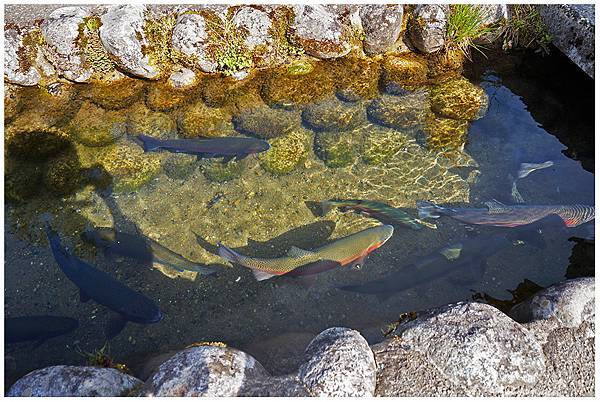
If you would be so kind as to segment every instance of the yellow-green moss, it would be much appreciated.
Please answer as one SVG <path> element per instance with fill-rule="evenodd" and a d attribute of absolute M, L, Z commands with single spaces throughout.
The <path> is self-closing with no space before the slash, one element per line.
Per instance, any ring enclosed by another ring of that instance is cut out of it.
<path fill-rule="evenodd" d="M 407 136 L 398 131 L 373 125 L 365 128 L 364 133 L 363 142 L 362 157 L 364 162 L 371 165 L 378 165 L 389 160 L 398 152 L 407 146 L 409 140 Z"/>
<path fill-rule="evenodd" d="M 13 120 L 22 109 L 23 105 L 22 98 L 22 93 L 20 88 L 13 85 L 5 84 L 4 103 L 4 122 L 7 123 Z"/>
<path fill-rule="evenodd" d="M 462 72 L 464 63 L 466 58 L 463 52 L 459 49 L 455 47 L 449 47 L 441 51 L 429 54 L 427 58 L 429 69 L 429 78 L 436 81 L 443 80 L 447 77 L 458 77 Z"/>
<path fill-rule="evenodd" d="M 144 89 L 144 81 L 127 77 L 110 82 L 99 82 L 85 86 L 84 96 L 96 104 L 106 109 L 121 109 L 129 106 L 137 101 L 143 93 Z"/>
<path fill-rule="evenodd" d="M 302 115 L 303 120 L 307 126 L 317 131 L 345 131 L 353 129 L 366 122 L 366 114 L 362 105 L 350 104 L 342 102 L 335 98 L 309 105 L 304 109 Z"/>
<path fill-rule="evenodd" d="M 17 157 L 22 159 L 33 160 L 45 159 L 58 154 L 68 148 L 71 144 L 71 140 L 65 132 L 55 127 L 51 127 L 33 121 L 30 125 L 12 125 L 7 128 L 5 132 L 5 142 L 6 150 L 9 156 Z"/>
<path fill-rule="evenodd" d="M 93 72 L 102 75 L 110 72 L 115 69 L 115 64 L 102 44 L 99 34 L 99 29 L 102 24 L 101 19 L 97 16 L 90 16 L 85 18 L 79 27 L 79 34 L 77 42 L 77 46 L 81 49 L 84 65 L 92 69 Z"/>
<path fill-rule="evenodd" d="M 274 174 L 286 174 L 291 172 L 305 160 L 309 153 L 312 134 L 303 129 L 299 128 L 290 132 L 284 136 L 274 139 L 270 142 L 271 148 L 267 151 L 259 155 L 259 160 L 262 167 L 266 170 Z"/>
<path fill-rule="evenodd" d="M 177 125 L 176 121 L 172 115 L 167 113 L 152 111 L 146 107 L 144 103 L 138 103 L 127 110 L 127 121 L 126 123 L 127 133 L 132 136 L 136 136 L 142 134 L 160 138 L 173 138 L 177 136 Z"/>
<path fill-rule="evenodd" d="M 245 167 L 246 163 L 245 161 L 237 161 L 233 160 L 226 163 L 223 163 L 219 160 L 210 159 L 201 161 L 201 169 L 206 178 L 211 181 L 220 183 L 230 181 L 239 177 L 240 177 Z"/>
<path fill-rule="evenodd" d="M 346 101 L 356 101 L 362 99 L 371 99 L 379 95 L 379 91 L 378 87 L 379 83 L 381 66 L 379 62 L 371 59 L 359 58 L 348 56 L 330 62 L 330 68 L 333 75 L 336 79 L 335 85 L 337 90 L 338 97 Z"/>
<path fill-rule="evenodd" d="M 371 102 L 367 108 L 367 113 L 370 119 L 376 123 L 403 131 L 421 128 L 428 109 L 428 104 L 427 93 L 423 91 L 413 93 L 403 96 L 384 96 Z"/>
<path fill-rule="evenodd" d="M 292 75 L 302 75 L 310 73 L 314 68 L 314 63 L 304 59 L 302 59 L 291 63 L 291 64 L 287 65 L 287 74 Z"/>
<path fill-rule="evenodd" d="M 411 91 L 423 86 L 427 83 L 428 68 L 427 61 L 423 58 L 412 53 L 405 53 L 397 55 L 387 55 L 384 59 L 382 69 L 382 84 L 385 89 L 393 91 L 397 90 L 395 87 Z"/>
<path fill-rule="evenodd" d="M 300 116 L 298 112 L 290 111 L 282 109 L 273 109 L 263 104 L 254 108 L 243 110 L 234 116 L 232 120 L 236 130 L 242 133 L 265 139 L 270 139 L 284 135 L 292 130 L 299 128 L 301 124 Z"/>
<path fill-rule="evenodd" d="M 166 175 L 172 179 L 184 179 L 188 177 L 196 168 L 198 164 L 195 156 L 191 155 L 177 154 L 169 155 L 164 159 L 162 164 L 163 170 Z"/>
<path fill-rule="evenodd" d="M 148 44 L 143 48 L 143 53 L 149 57 L 149 63 L 160 71 L 168 71 L 173 64 L 178 61 L 178 53 L 173 50 L 172 43 L 172 38 L 173 30 L 176 24 L 176 15 L 166 15 L 156 19 L 152 18 L 146 18 L 144 24 L 143 30 Z"/>
<path fill-rule="evenodd" d="M 202 98 L 208 106 L 226 108 L 231 112 L 248 108 L 254 105 L 263 104 L 260 94 L 260 89 L 262 82 L 262 76 L 259 72 L 251 71 L 248 77 L 242 80 L 237 80 L 232 77 L 227 77 L 216 75 L 207 76 L 201 84 L 202 90 Z"/>
<path fill-rule="evenodd" d="M 222 109 L 209 107 L 200 101 L 185 107 L 180 110 L 180 115 L 178 119 L 178 125 L 180 129 L 181 136 L 186 138 L 207 137 L 216 137 L 229 135 L 233 133 L 233 126 L 231 123 L 231 115 L 226 111 Z"/>
<path fill-rule="evenodd" d="M 459 150 L 463 149 L 467 137 L 468 127 L 468 122 L 464 120 L 457 120 L 439 117 L 430 112 L 426 119 L 424 128 L 427 138 L 427 145 L 429 149 L 436 150 L 444 150 L 448 151 L 453 150 Z"/>
<path fill-rule="evenodd" d="M 487 109 L 488 101 L 487 95 L 483 89 L 473 84 L 463 77 L 446 81 L 432 88 L 430 95 L 430 102 L 432 111 L 441 116 L 459 120 L 474 120 L 482 117 Z"/>
<path fill-rule="evenodd" d="M 82 186 L 86 181 L 84 172 L 78 160 L 77 156 L 73 151 L 52 160 L 49 160 L 44 171 L 44 175 L 43 180 L 46 187 L 52 192 L 58 194 L 66 194 L 71 192 Z"/>
<path fill-rule="evenodd" d="M 356 161 L 358 150 L 361 145 L 361 136 L 355 131 L 341 133 L 333 132 L 320 132 L 315 135 L 314 146 L 315 153 L 328 167 L 332 168 L 345 167 L 351 165 Z"/>
<path fill-rule="evenodd" d="M 150 109 L 165 112 L 169 111 L 176 107 L 186 103 L 193 99 L 191 90 L 185 89 L 176 89 L 166 82 L 154 82 L 148 85 L 146 96 L 146 104 Z"/>
<path fill-rule="evenodd" d="M 126 115 L 125 111 L 105 110 L 89 102 L 84 102 L 83 105 L 68 125 L 68 130 L 73 134 L 73 138 L 78 142 L 91 147 L 99 147 L 108 145 L 113 143 L 119 138 L 124 137 L 126 130 Z"/>
<path fill-rule="evenodd" d="M 78 110 L 81 105 L 81 101 L 77 97 L 78 91 L 72 84 L 61 84 L 61 89 L 50 94 L 46 88 L 38 87 L 27 88 L 23 90 L 22 105 L 22 111 L 14 120 L 12 124 L 16 126 L 28 126 L 32 124 L 36 124 L 40 126 L 56 127 L 60 127 L 67 123 Z"/>
<path fill-rule="evenodd" d="M 41 31 L 42 30 L 36 28 L 28 32 L 23 36 L 22 41 L 22 45 L 17 51 L 17 56 L 19 64 L 20 69 L 24 71 L 31 69 L 35 64 L 35 60 L 37 56 L 39 47 L 45 43 L 45 40 Z"/>

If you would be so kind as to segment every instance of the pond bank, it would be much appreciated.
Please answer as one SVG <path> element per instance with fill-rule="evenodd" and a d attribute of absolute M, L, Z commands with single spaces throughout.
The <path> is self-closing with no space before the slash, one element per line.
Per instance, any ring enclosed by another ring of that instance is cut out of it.
<path fill-rule="evenodd" d="M 594 394 L 594 337 L 595 303 L 593 278 L 580 278 L 563 282 L 540 291 L 511 309 L 508 316 L 490 305 L 474 302 L 461 302 L 409 315 L 398 322 L 386 341 L 370 346 L 358 332 L 347 328 L 330 328 L 322 332 L 309 343 L 297 372 L 288 375 L 272 377 L 252 355 L 220 344 L 192 345 L 182 351 L 162 357 L 162 361 L 154 363 L 157 367 L 145 382 L 111 368 L 56 366 L 34 371 L 16 382 L 8 392 L 8 396 L 112 396 L 127 395 L 150 396 L 471 396 L 590 396 Z"/>

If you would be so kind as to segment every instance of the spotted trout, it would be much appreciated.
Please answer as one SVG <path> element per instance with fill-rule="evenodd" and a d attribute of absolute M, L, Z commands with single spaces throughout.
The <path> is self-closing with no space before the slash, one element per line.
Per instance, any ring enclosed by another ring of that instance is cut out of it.
<path fill-rule="evenodd" d="M 556 214 L 562 218 L 567 227 L 574 227 L 595 219 L 595 206 L 577 204 L 573 205 L 506 205 L 494 200 L 484 203 L 487 208 L 453 208 L 440 206 L 428 201 L 417 201 L 418 214 L 420 218 L 438 218 L 442 215 L 446 215 L 463 222 L 471 224 L 510 227 L 520 226 L 535 222 L 549 215 Z"/>
<path fill-rule="evenodd" d="M 369 253 L 383 245 L 393 235 L 393 227 L 389 225 L 380 225 L 353 234 L 311 251 L 292 246 L 285 257 L 263 259 L 244 256 L 219 243 L 218 247 L 219 255 L 228 261 L 251 269 L 256 279 L 260 281 L 268 279 L 274 276 L 310 276 L 342 266 L 361 267 Z"/>
<path fill-rule="evenodd" d="M 383 202 L 375 201 L 352 199 L 335 199 L 321 202 L 321 207 L 324 215 L 334 208 L 339 208 L 343 213 L 351 210 L 379 220 L 395 222 L 409 226 L 413 229 L 418 230 L 424 227 L 418 221 L 412 218 L 404 211 L 398 208 L 393 207 Z"/>

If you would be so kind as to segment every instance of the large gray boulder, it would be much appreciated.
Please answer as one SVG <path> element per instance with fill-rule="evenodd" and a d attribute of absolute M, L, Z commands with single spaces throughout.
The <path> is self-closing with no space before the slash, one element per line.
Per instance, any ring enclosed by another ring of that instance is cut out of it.
<path fill-rule="evenodd" d="M 84 22 L 84 18 L 89 17 L 90 13 L 88 9 L 84 7 L 73 6 L 75 7 L 62 7 L 52 12 L 44 21 L 41 26 L 41 31 L 46 43 L 44 47 L 46 57 L 62 75 L 69 80 L 77 82 L 87 82 L 91 78 L 92 70 L 85 67 L 81 49 L 77 43 L 80 33 L 80 27 Z"/>
<path fill-rule="evenodd" d="M 330 59 L 344 56 L 349 53 L 351 49 L 351 45 L 349 41 L 349 28 L 346 24 L 342 23 L 340 16 L 330 10 L 327 6 L 319 5 L 307 5 L 295 4 L 293 10 L 295 15 L 294 20 L 290 27 L 291 31 L 291 38 L 294 43 L 303 48 L 306 53 L 312 56 L 324 59 Z"/>
<path fill-rule="evenodd" d="M 7 396 L 30 397 L 72 397 L 121 396 L 125 395 L 134 388 L 142 384 L 141 380 L 111 368 L 86 367 L 58 365 L 60 366 L 52 366 L 33 371 L 17 381 L 8 391 Z"/>
<path fill-rule="evenodd" d="M 41 75 L 37 68 L 33 65 L 32 60 L 28 59 L 24 53 L 26 47 L 23 42 L 24 34 L 15 28 L 9 28 L 4 30 L 4 75 L 6 80 L 11 83 L 27 86 L 32 86 L 37 85 L 40 81 Z"/>
<path fill-rule="evenodd" d="M 305 352 L 305 362 L 300 367 L 298 375 L 301 381 L 313 396 L 346 397 L 355 396 L 373 396 L 376 383 L 376 367 L 373 354 L 367 342 L 357 331 L 346 328 L 334 327 L 323 331 L 311 341 Z"/>
<path fill-rule="evenodd" d="M 144 78 L 154 79 L 158 77 L 160 72 L 157 67 L 151 65 L 148 55 L 144 54 L 144 47 L 148 45 L 143 28 L 145 21 L 146 6 L 142 5 L 113 5 L 106 8 L 106 13 L 102 15 L 101 20 L 102 25 L 99 30 L 100 38 L 104 47 L 111 56 L 119 68 L 131 74 Z"/>
<path fill-rule="evenodd" d="M 408 29 L 411 42 L 420 52 L 429 53 L 435 52 L 444 48 L 447 28 L 447 18 L 449 11 L 449 6 L 444 4 L 424 4 L 416 6 L 412 14 Z"/>
<path fill-rule="evenodd" d="M 232 18 L 232 22 L 239 31 L 243 31 L 245 35 L 244 44 L 247 49 L 251 51 L 253 50 L 258 46 L 268 46 L 273 42 L 273 38 L 270 34 L 273 24 L 268 13 L 256 7 L 247 6 L 243 6 L 235 10 Z"/>
<path fill-rule="evenodd" d="M 365 36 L 363 41 L 363 45 L 365 53 L 371 55 L 381 53 L 392 50 L 398 40 L 402 30 L 403 12 L 403 4 L 393 4 L 391 5 L 362 5 L 359 13 Z"/>
<path fill-rule="evenodd" d="M 206 396 L 210 397 L 225 396 L 242 396 L 252 383 L 258 381 L 266 381 L 269 375 L 259 362 L 249 355 L 241 351 L 232 348 L 216 346 L 200 346 L 186 349 L 178 353 L 160 365 L 156 372 L 148 379 L 140 392 L 140 396 Z"/>
<path fill-rule="evenodd" d="M 542 347 L 531 333 L 495 308 L 485 304 L 470 302 L 463 302 L 428 311 L 414 320 L 399 325 L 394 335 L 402 337 L 403 345 L 409 350 L 418 351 L 452 383 L 463 387 L 468 395 L 491 395 L 503 393 L 507 388 L 534 384 L 545 369 L 545 363 Z"/>
<path fill-rule="evenodd" d="M 178 16 L 172 35 L 172 45 L 175 50 L 187 56 L 192 63 L 191 67 L 196 68 L 209 73 L 217 71 L 217 64 L 213 57 L 207 52 L 207 44 L 209 43 L 208 26 L 207 20 L 202 14 L 192 13 L 188 13 Z"/>

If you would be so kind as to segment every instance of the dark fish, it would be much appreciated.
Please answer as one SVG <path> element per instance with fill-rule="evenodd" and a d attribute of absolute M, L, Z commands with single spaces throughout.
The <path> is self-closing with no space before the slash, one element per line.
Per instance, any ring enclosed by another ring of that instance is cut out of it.
<path fill-rule="evenodd" d="M 515 229 L 504 229 L 498 233 L 481 235 L 450 245 L 425 256 L 417 258 L 411 263 L 405 266 L 399 271 L 389 274 L 382 278 L 359 285 L 351 285 L 339 287 L 343 290 L 376 295 L 380 299 L 385 299 L 397 292 L 415 287 L 421 284 L 433 281 L 460 270 L 466 275 L 479 279 L 485 271 L 487 258 L 512 245 L 517 241 L 524 241 L 539 248 L 544 248 L 545 244 L 540 232 L 564 228 L 564 224 L 558 216 L 554 215 L 543 219 L 542 221 Z"/>
<path fill-rule="evenodd" d="M 68 253 L 61 243 L 58 234 L 46 223 L 46 233 L 55 259 L 63 273 L 80 289 L 80 301 L 85 302 L 91 299 L 117 313 L 118 317 L 111 322 L 107 335 L 111 339 L 123 329 L 127 321 L 144 324 L 156 323 L 162 319 L 163 315 L 156 304 L 151 300 L 142 294 L 127 287 L 114 279 L 109 275 L 97 269 L 80 259 Z"/>
<path fill-rule="evenodd" d="M 269 143 L 263 140 L 246 137 L 224 137 L 204 139 L 205 138 L 189 139 L 173 139 L 163 140 L 144 135 L 140 135 L 136 137 L 141 141 L 144 152 L 168 151 L 174 153 L 181 153 L 195 155 L 201 158 L 216 158 L 223 157 L 223 162 L 228 162 L 234 158 L 239 161 L 245 158 L 249 155 L 267 151 L 270 147 Z"/>
<path fill-rule="evenodd" d="M 143 235 L 134 235 L 122 232 L 118 232 L 111 228 L 94 228 L 96 229 L 86 230 L 82 235 L 84 240 L 93 244 L 97 247 L 102 248 L 104 252 L 110 255 L 118 255 L 132 258 L 142 263 L 150 265 L 154 268 L 162 271 L 163 269 L 174 270 L 180 272 L 188 271 L 197 272 L 203 275 L 210 275 L 216 272 L 215 269 L 202 264 L 191 261 L 161 245 L 155 241 Z"/>
<path fill-rule="evenodd" d="M 409 216 L 406 212 L 400 209 L 378 201 L 373 201 L 353 199 L 335 199 L 321 202 L 321 207 L 324 215 L 334 208 L 338 208 L 344 212 L 351 210 L 358 212 L 382 221 L 395 222 L 406 225 L 416 230 L 421 229 L 423 226 L 414 219 Z"/>
<path fill-rule="evenodd" d="M 14 343 L 32 341 L 36 341 L 36 346 L 38 346 L 48 339 L 68 333 L 78 328 L 79 324 L 78 320 L 72 318 L 59 316 L 49 316 L 44 315 L 40 316 L 29 316 L 5 318 L 4 324 L 5 326 L 5 341 L 8 343 Z"/>
<path fill-rule="evenodd" d="M 417 207 L 420 218 L 438 218 L 442 215 L 449 216 L 460 221 L 472 224 L 511 227 L 525 225 L 539 220 L 549 215 L 554 214 L 559 215 L 568 227 L 574 227 L 595 219 L 595 206 L 577 204 L 573 205 L 506 205 L 494 200 L 489 202 L 484 203 L 487 208 L 453 208 L 440 206 L 428 201 L 417 201 Z"/>

